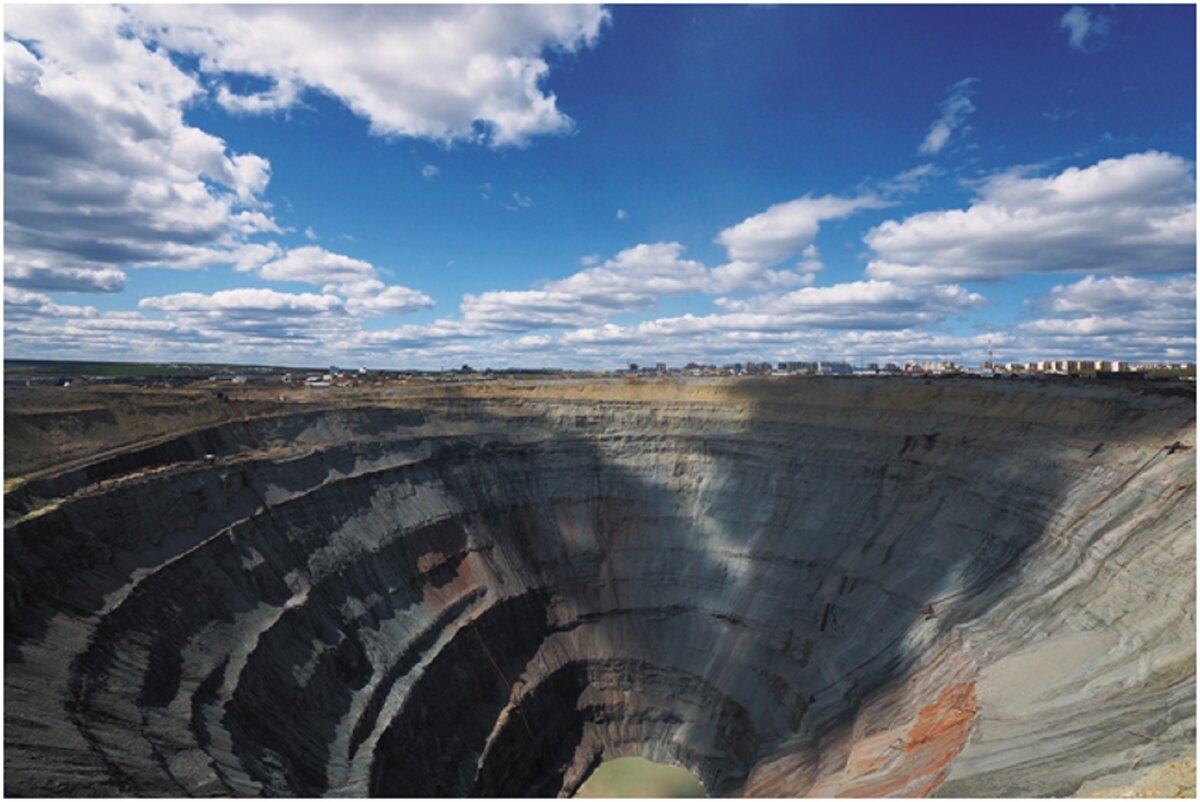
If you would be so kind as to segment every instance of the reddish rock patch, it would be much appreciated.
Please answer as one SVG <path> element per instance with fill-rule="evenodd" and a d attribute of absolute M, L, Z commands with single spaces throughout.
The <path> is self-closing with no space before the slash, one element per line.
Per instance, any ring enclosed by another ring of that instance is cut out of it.
<path fill-rule="evenodd" d="M 901 685 L 893 687 L 865 701 L 852 724 L 821 739 L 819 745 L 769 758 L 754 768 L 742 792 L 747 797 L 797 796 L 831 798 L 922 797 L 932 794 L 944 783 L 952 761 L 965 748 L 976 718 L 975 665 L 958 643 L 951 643 L 930 657 Z"/>
<path fill-rule="evenodd" d="M 838 793 L 838 797 L 924 797 L 936 790 L 944 781 L 951 762 L 965 746 L 975 717 L 975 682 L 963 682 L 943 688 L 936 700 L 922 707 L 901 744 L 889 746 L 889 750 L 898 754 L 886 777 L 856 782 Z M 861 777 L 870 773 L 877 764 L 865 763 L 858 772 L 853 765 L 847 765 L 847 773 Z"/>

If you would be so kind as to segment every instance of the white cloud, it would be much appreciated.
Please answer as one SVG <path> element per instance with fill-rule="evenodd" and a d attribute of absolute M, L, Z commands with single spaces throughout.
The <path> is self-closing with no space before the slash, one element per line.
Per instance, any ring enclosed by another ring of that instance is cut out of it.
<path fill-rule="evenodd" d="M 1190 323 L 1176 319 L 1162 319 L 1150 313 L 1131 316 L 1115 316 L 1092 315 L 1076 318 L 1049 318 L 1023 323 L 1015 328 L 1023 354 L 1038 358 L 1127 359 L 1135 362 L 1168 359 L 1194 361 L 1196 344 L 1194 318 Z"/>
<path fill-rule="evenodd" d="M 420 170 L 422 177 L 431 182 L 439 173 L 440 171 L 436 165 L 430 164 L 425 164 Z"/>
<path fill-rule="evenodd" d="M 83 317 L 70 317 L 60 322 L 50 319 L 51 315 L 28 318 L 12 315 L 13 309 L 6 304 L 5 344 L 7 353 L 23 353 L 41 358 L 78 358 L 80 354 L 117 359 L 196 358 L 198 354 L 213 354 L 220 343 L 197 331 L 185 329 L 167 321 L 153 321 L 142 318 L 138 313 L 106 313 Z M 234 349 L 223 351 L 223 359 L 229 359 Z"/>
<path fill-rule="evenodd" d="M 789 270 L 771 270 L 759 262 L 733 261 L 712 269 L 708 279 L 703 286 L 705 293 L 720 294 L 748 290 L 782 289 L 811 284 L 815 278 L 814 273 L 824 268 L 819 261 L 809 259 L 798 265 L 800 272 Z"/>
<path fill-rule="evenodd" d="M 901 172 L 881 184 L 880 189 L 887 196 L 907 195 L 920 191 L 930 179 L 940 176 L 942 172 L 931 163 L 924 163 L 917 166 Z"/>
<path fill-rule="evenodd" d="M 304 246 L 290 250 L 271 261 L 249 267 L 263 279 L 274 281 L 291 281 L 320 285 L 325 296 L 343 296 L 347 310 L 354 315 L 404 314 L 434 306 L 432 298 L 422 292 L 398 285 L 387 286 L 377 278 L 378 269 L 369 262 L 329 251 L 319 246 Z"/>
<path fill-rule="evenodd" d="M 425 293 L 407 287 L 396 285 L 388 286 L 375 278 L 326 287 L 325 292 L 336 291 L 346 297 L 346 307 L 352 314 L 371 315 L 401 315 L 433 307 L 434 303 L 433 299 Z"/>
<path fill-rule="evenodd" d="M 410 356 L 421 356 L 435 359 L 447 353 L 460 353 L 474 341 L 486 343 L 492 359 L 505 351 L 496 348 L 497 341 L 484 339 L 490 334 L 471 327 L 460 320 L 441 318 L 425 324 L 407 324 L 387 329 L 361 330 L 345 341 L 343 347 L 357 352 L 376 354 L 385 353 L 392 355 L 400 352 Z"/>
<path fill-rule="evenodd" d="M 927 155 L 939 153 L 945 146 L 955 131 L 963 126 L 967 117 L 976 109 L 971 99 L 974 91 L 975 78 L 965 78 L 948 87 L 946 96 L 939 105 L 940 117 L 931 124 L 930 128 L 918 149 L 918 153 Z"/>
<path fill-rule="evenodd" d="M 346 301 L 329 293 L 287 293 L 261 288 L 237 288 L 208 294 L 189 292 L 144 298 L 138 303 L 141 309 L 164 313 L 174 332 L 189 332 L 205 341 L 221 344 L 235 353 L 242 349 L 276 348 L 312 354 L 360 330 L 359 322 L 348 313 Z"/>
<path fill-rule="evenodd" d="M 583 270 L 567 278 L 544 285 L 546 290 L 572 293 L 589 300 L 627 295 L 648 296 L 699 291 L 707 274 L 705 267 L 699 262 L 683 258 L 684 247 L 675 241 L 665 243 L 641 244 L 621 251 L 613 258 L 600 265 Z"/>
<path fill-rule="evenodd" d="M 542 290 L 501 290 L 472 294 L 464 294 L 460 307 L 464 322 L 489 330 L 522 331 L 545 327 L 562 327 L 587 324 L 623 311 L 617 306 L 600 306 L 583 302 L 577 294 Z"/>
<path fill-rule="evenodd" d="M 138 7 L 134 13 L 138 34 L 177 51 L 199 55 L 202 72 L 217 76 L 229 72 L 253 75 L 272 83 L 265 92 L 239 96 L 224 88 L 217 98 L 226 108 L 244 112 L 270 111 L 293 106 L 306 86 L 336 97 L 369 121 L 372 133 L 426 138 L 446 143 L 459 140 L 484 141 L 494 145 L 523 145 L 533 136 L 569 131 L 572 120 L 558 109 L 556 97 L 540 86 L 550 71 L 543 51 L 572 52 L 595 42 L 609 14 L 598 6 L 503 6 L 405 5 L 331 6 L 241 5 Z"/>
<path fill-rule="evenodd" d="M 222 108 L 233 114 L 261 114 L 288 108 L 297 102 L 301 88 L 297 81 L 277 78 L 274 86 L 265 91 L 249 95 L 239 95 L 230 91 L 228 87 L 223 85 L 218 88 L 217 101 Z"/>
<path fill-rule="evenodd" d="M 815 244 L 811 244 L 806 247 L 802 253 L 803 260 L 798 264 L 798 268 L 805 272 L 817 272 L 825 268 L 819 257 L 819 250 Z"/>
<path fill-rule="evenodd" d="M 650 320 L 626 326 L 609 323 L 564 333 L 561 341 L 567 345 L 616 345 L 645 343 L 648 348 L 681 348 L 693 354 L 743 348 L 750 344 L 766 345 L 802 342 L 813 348 L 822 348 L 849 330 L 900 330 L 937 322 L 949 316 L 961 315 L 985 303 L 983 297 L 956 286 L 938 287 L 932 292 L 881 282 L 866 281 L 803 289 L 782 296 L 766 295 L 743 301 L 724 299 L 717 301 L 727 312 L 700 316 L 691 314 Z"/>
<path fill-rule="evenodd" d="M 202 313 L 225 312 L 288 312 L 302 314 L 311 314 L 329 312 L 341 308 L 343 304 L 340 298 L 327 294 L 318 295 L 311 293 L 294 294 L 259 288 L 221 290 L 210 295 L 188 292 L 142 298 L 138 305 L 142 308 L 173 312 Z"/>
<path fill-rule="evenodd" d="M 1007 279 L 1019 273 L 1084 272 L 1096 274 L 1174 272 L 1195 268 L 1195 185 L 1191 164 L 1178 156 L 1152 151 L 1104 160 L 1085 168 L 1073 167 L 1046 178 L 1032 178 L 1015 171 L 994 176 L 982 184 L 974 201 L 968 209 L 922 212 L 901 221 L 887 221 L 869 231 L 864 240 L 876 252 L 866 271 L 871 278 L 919 282 Z"/>
<path fill-rule="evenodd" d="M 226 254 L 224 260 L 232 264 L 235 270 L 242 271 L 253 270 L 265 263 L 281 256 L 284 252 L 283 248 L 273 241 L 266 243 L 248 243 L 237 246 Z"/>
<path fill-rule="evenodd" d="M 619 208 L 616 212 L 616 220 L 624 220 L 628 219 L 629 215 L 625 209 Z"/>
<path fill-rule="evenodd" d="M 522 307 L 536 311 L 535 319 L 542 322 L 557 318 L 557 325 L 581 325 L 623 313 L 651 309 L 659 296 L 697 293 L 716 294 L 738 291 L 789 288 L 811 281 L 810 277 L 789 271 L 768 269 L 760 263 L 735 261 L 709 270 L 699 261 L 683 258 L 683 245 L 674 242 L 637 245 L 621 251 L 613 258 L 579 271 L 567 278 L 546 283 L 535 290 L 505 293 L 486 293 L 463 304 L 466 319 L 475 321 L 485 319 L 480 313 L 486 308 L 488 319 L 497 319 L 501 305 L 518 319 Z M 812 271 L 821 269 L 819 263 L 808 261 L 803 264 Z"/>
<path fill-rule="evenodd" d="M 464 295 L 460 308 L 464 328 L 472 332 L 519 332 L 548 327 L 565 328 L 593 325 L 622 314 L 651 310 L 661 296 L 692 294 L 720 295 L 750 290 L 782 291 L 813 284 L 817 272 L 823 269 L 817 249 L 811 243 L 803 249 L 796 270 L 771 270 L 761 262 L 735 260 L 711 269 L 697 261 L 685 258 L 683 245 L 674 242 L 633 245 L 600 264 L 595 256 L 584 257 L 585 268 L 563 279 L 547 282 L 526 290 L 502 290 Z M 795 306 L 808 299 L 818 299 L 831 326 L 853 318 L 846 309 L 835 309 L 838 292 L 853 292 L 858 286 L 863 296 L 845 299 L 848 306 L 858 302 L 877 308 L 876 320 L 883 319 L 885 306 L 895 313 L 906 305 L 911 310 L 923 305 L 923 319 L 935 319 L 934 303 L 945 311 L 950 303 L 977 303 L 980 297 L 963 295 L 947 300 L 941 287 L 931 294 L 880 282 L 861 282 L 857 285 L 837 285 L 842 289 L 827 288 L 782 296 Z M 762 314 L 759 323 L 770 328 L 778 324 L 793 325 L 815 321 L 820 315 L 809 309 L 806 322 L 797 317 L 778 317 L 779 309 L 755 309 Z M 742 301 L 722 296 L 716 304 L 744 312 L 771 295 Z M 885 325 L 899 325 L 896 318 Z"/>
<path fill-rule="evenodd" d="M 1196 325 L 1196 279 L 1194 275 L 1155 280 L 1132 276 L 1088 277 L 1074 283 L 1054 286 L 1048 293 L 1025 302 L 1026 309 L 1045 315 L 1020 324 L 1017 329 L 1026 346 L 1039 354 L 1142 359 L 1181 358 L 1194 353 Z"/>
<path fill-rule="evenodd" d="M 1057 313 L 1074 314 L 1129 314 L 1135 312 L 1155 311 L 1165 315 L 1175 316 L 1182 312 L 1194 318 L 1196 299 L 1196 279 L 1194 274 L 1170 279 L 1155 280 L 1130 276 L 1095 277 L 1091 275 L 1071 284 L 1056 285 L 1042 298 L 1033 299 L 1028 306 Z"/>
<path fill-rule="evenodd" d="M 564 132 L 572 125 L 540 83 L 549 69 L 541 54 L 548 49 L 568 52 L 595 42 L 608 14 L 599 7 L 257 6 L 20 6 L 5 13 L 5 274 L 10 284 L 33 290 L 113 292 L 124 288 L 123 268 L 145 266 L 191 269 L 226 263 L 248 271 L 281 255 L 277 244 L 250 242 L 252 236 L 281 232 L 263 196 L 270 178 L 270 163 L 256 153 L 231 153 L 223 140 L 184 122 L 183 109 L 211 92 L 228 111 L 254 113 L 295 106 L 307 86 L 337 96 L 369 121 L 376 134 L 422 136 L 440 141 L 471 140 L 498 145 L 522 145 L 533 135 Z M 255 95 L 235 95 L 224 82 L 227 70 L 262 79 L 271 87 Z M 197 56 L 200 79 L 178 67 L 171 57 L 178 52 Z M 533 203 L 519 192 L 512 197 L 518 208 Z M 393 301 L 404 293 L 388 290 Z"/>
<path fill-rule="evenodd" d="M 878 208 L 887 204 L 875 196 L 868 195 L 856 198 L 843 198 L 832 196 L 813 197 L 807 196 L 771 206 L 766 210 L 720 232 L 716 240 L 724 246 L 731 260 L 773 264 L 801 251 L 813 242 L 823 221 L 842 219 L 864 208 Z"/>
<path fill-rule="evenodd" d="M 319 238 L 312 226 L 307 226 L 304 231 L 305 237 L 310 241 L 315 242 L 319 240 Z"/>
<path fill-rule="evenodd" d="M 319 246 L 304 246 L 289 250 L 286 255 L 257 267 L 257 272 L 263 279 L 279 281 L 297 281 L 314 284 L 322 284 L 353 281 L 374 277 L 376 268 L 368 262 L 328 251 Z"/>
<path fill-rule="evenodd" d="M 1072 49 L 1082 53 L 1091 53 L 1102 49 L 1106 43 L 1112 24 L 1111 18 L 1093 14 L 1081 6 L 1074 6 L 1058 20 L 1058 29 L 1067 31 L 1069 44 Z"/>
<path fill-rule="evenodd" d="M 843 283 L 822 287 L 808 287 L 780 295 L 768 294 L 741 300 L 722 298 L 716 301 L 717 305 L 731 313 L 763 317 L 761 327 L 766 328 L 820 325 L 835 328 L 904 328 L 938 321 L 949 315 L 956 315 L 980 307 L 984 302 L 984 297 L 956 285 L 939 285 L 931 287 L 912 287 L 885 281 L 868 280 Z"/>
<path fill-rule="evenodd" d="M 728 363 L 734 362 L 830 359 L 856 362 L 921 361 L 952 359 L 966 365 L 982 361 L 989 338 L 1001 354 L 1016 339 L 1006 332 L 960 336 L 919 328 L 878 328 L 856 329 L 812 326 L 772 329 L 739 327 L 742 322 L 728 316 L 703 316 L 687 315 L 631 326 L 605 325 L 572 331 L 542 344 L 532 356 L 538 364 L 591 365 L 610 368 L 633 362 L 665 361 L 678 367 L 689 361 Z"/>
<path fill-rule="evenodd" d="M 6 253 L 4 280 L 7 285 L 45 291 L 98 292 L 120 292 L 124 287 L 126 278 L 123 271 L 108 267 L 78 268 L 51 266 L 41 259 L 29 264 L 29 253 Z"/>
<path fill-rule="evenodd" d="M 657 295 L 701 292 L 709 278 L 709 272 L 701 263 L 683 258 L 683 245 L 672 243 L 641 244 L 621 251 L 614 258 L 579 271 L 564 279 L 545 283 L 535 289 L 515 291 L 504 290 L 464 295 L 461 306 L 464 321 L 470 325 L 516 332 L 546 326 L 561 327 L 593 323 L 621 313 L 652 308 Z"/>
<path fill-rule="evenodd" d="M 4 297 L 5 316 L 8 321 L 32 317 L 70 318 L 81 317 L 93 317 L 97 315 L 95 307 L 87 306 L 61 305 L 54 302 L 45 294 L 22 290 L 12 286 L 4 286 Z"/>
<path fill-rule="evenodd" d="M 196 81 L 173 65 L 167 54 L 123 33 L 129 20 L 126 10 L 111 6 L 21 6 L 5 11 L 5 267 L 8 280 L 29 288 L 116 291 L 123 285 L 122 267 L 148 265 L 188 269 L 234 260 L 249 235 L 279 231 L 261 197 L 270 178 L 270 163 L 255 154 L 231 154 L 222 140 L 183 122 L 182 108 L 203 91 Z"/>

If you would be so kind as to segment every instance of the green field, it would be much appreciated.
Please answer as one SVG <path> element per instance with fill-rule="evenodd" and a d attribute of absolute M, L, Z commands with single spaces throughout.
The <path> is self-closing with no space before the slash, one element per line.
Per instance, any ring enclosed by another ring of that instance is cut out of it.
<path fill-rule="evenodd" d="M 4 363 L 4 375 L 41 376 L 86 376 L 109 377 L 207 375 L 218 373 L 243 372 L 259 366 L 244 366 L 220 364 L 142 363 L 7 359 Z"/>
<path fill-rule="evenodd" d="M 580 798 L 699 798 L 708 796 L 705 790 L 694 775 L 681 767 L 658 764 L 640 757 L 623 757 L 602 763 L 575 794 Z"/>

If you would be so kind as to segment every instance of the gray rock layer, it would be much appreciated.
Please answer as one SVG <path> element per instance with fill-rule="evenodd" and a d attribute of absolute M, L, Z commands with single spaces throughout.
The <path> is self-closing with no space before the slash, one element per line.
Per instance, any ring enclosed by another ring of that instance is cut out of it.
<path fill-rule="evenodd" d="M 603 759 L 629 754 L 686 766 L 717 795 L 1067 795 L 1092 779 L 1144 769 L 1195 751 L 1195 397 L 1117 388 L 976 382 L 819 380 L 762 383 L 485 385 L 233 420 L 25 481 L 5 495 L 5 792 L 23 795 L 232 795 L 549 796 L 571 793 Z"/>

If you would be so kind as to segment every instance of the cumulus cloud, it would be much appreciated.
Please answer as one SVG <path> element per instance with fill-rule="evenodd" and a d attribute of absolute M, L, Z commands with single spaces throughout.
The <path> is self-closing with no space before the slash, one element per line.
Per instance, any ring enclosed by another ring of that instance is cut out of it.
<path fill-rule="evenodd" d="M 351 308 L 353 302 L 313 293 L 297 294 L 241 289 L 212 294 L 182 293 L 148 299 L 140 312 L 106 312 L 55 319 L 36 310 L 41 299 L 32 299 L 22 308 L 13 307 L 14 298 L 8 300 L 5 340 L 9 353 L 45 357 L 77 358 L 80 353 L 115 359 L 244 361 L 277 364 L 341 363 L 360 360 L 434 359 L 468 351 L 470 337 L 457 326 L 403 326 L 384 331 L 366 330 L 360 326 Z"/>
<path fill-rule="evenodd" d="M 344 296 L 346 309 L 353 314 L 377 315 L 384 314 L 404 314 L 434 306 L 433 299 L 425 293 L 399 285 L 388 286 L 377 278 L 378 269 L 369 262 L 329 251 L 319 246 L 304 246 L 290 250 L 275 259 L 249 268 L 266 280 L 300 282 L 322 286 L 324 295 L 331 297 L 337 295 Z"/>
<path fill-rule="evenodd" d="M 789 270 L 771 270 L 761 263 L 735 260 L 712 269 L 708 279 L 703 286 L 704 292 L 719 294 L 747 290 L 782 289 L 811 284 L 815 278 L 815 272 L 823 268 L 820 262 L 814 259 L 807 259 L 799 265 L 800 272 Z"/>
<path fill-rule="evenodd" d="M 867 267 L 868 277 L 909 282 L 934 282 L 1005 279 L 1021 273 L 1077 272 L 1098 274 L 1175 272 L 1194 269 L 1196 257 L 1195 183 L 1192 163 L 1172 154 L 1151 151 L 1101 161 L 1086 168 L 1073 167 L 1046 178 L 1030 177 L 1016 170 L 985 180 L 968 209 L 921 212 L 902 221 L 888 221 L 874 228 L 864 238 L 876 256 Z"/>
<path fill-rule="evenodd" d="M 375 276 L 375 268 L 370 263 L 340 254 L 330 252 L 319 246 L 304 246 L 290 250 L 279 258 L 258 266 L 256 272 L 264 279 L 282 281 L 297 281 L 315 284 L 321 284 L 360 280 Z"/>
<path fill-rule="evenodd" d="M 5 277 L 27 288 L 112 292 L 121 289 L 125 266 L 201 267 L 238 258 L 247 236 L 279 230 L 261 199 L 270 177 L 270 163 L 256 155 L 231 153 L 221 139 L 184 123 L 182 108 L 203 90 L 194 79 L 174 66 L 168 55 L 124 34 L 127 12 L 113 6 L 22 6 L 5 14 Z"/>
<path fill-rule="evenodd" d="M 420 170 L 422 177 L 429 181 L 431 181 L 438 175 L 440 171 L 438 167 L 432 164 L 425 164 Z"/>
<path fill-rule="evenodd" d="M 318 295 L 311 293 L 294 294 L 284 293 L 269 289 L 254 288 L 223 290 L 210 294 L 188 292 L 142 298 L 138 305 L 143 308 L 172 312 L 206 314 L 215 313 L 268 312 L 283 312 L 299 314 L 325 313 L 341 308 L 342 300 L 329 294 Z"/>
<path fill-rule="evenodd" d="M 724 298 L 716 300 L 717 305 L 731 313 L 765 317 L 762 323 L 765 328 L 816 325 L 837 328 L 904 328 L 938 321 L 949 315 L 961 314 L 981 306 L 985 300 L 982 296 L 955 285 L 939 285 L 931 287 L 912 287 L 885 281 L 869 280 L 843 283 L 824 287 L 808 287 L 780 295 L 768 294 L 740 300 Z"/>
<path fill-rule="evenodd" d="M 698 291 L 708 273 L 700 262 L 683 258 L 684 247 L 676 242 L 640 244 L 622 251 L 602 264 L 578 272 L 567 278 L 544 285 L 546 290 L 573 293 L 587 301 L 637 296 L 647 298 L 659 294 L 672 294 Z"/>
<path fill-rule="evenodd" d="M 523 331 L 543 327 L 565 327 L 591 325 L 616 315 L 652 309 L 660 296 L 697 293 L 716 294 L 748 290 L 783 289 L 811 283 L 812 273 L 821 268 L 814 249 L 808 251 L 803 265 L 811 272 L 806 275 L 790 271 L 770 270 L 763 263 L 735 261 L 710 269 L 698 261 L 685 258 L 683 246 L 675 241 L 635 245 L 600 263 L 595 257 L 585 257 L 585 268 L 565 278 L 543 283 L 529 290 L 503 290 L 464 295 L 460 308 L 464 323 L 473 329 Z"/>
<path fill-rule="evenodd" d="M 534 290 L 481 294 L 473 304 L 464 301 L 462 317 L 384 329 L 364 329 L 356 318 L 355 303 L 373 304 L 387 293 L 375 279 L 339 288 L 350 292 L 290 293 L 260 289 L 224 290 L 213 294 L 179 293 L 142 300 L 141 311 L 164 316 L 160 321 L 136 313 L 123 317 L 73 318 L 52 326 L 43 316 L 34 327 L 15 328 L 10 342 L 18 349 L 54 328 L 52 341 L 80 343 L 90 334 L 101 344 L 91 350 L 117 355 L 121 340 L 143 353 L 174 357 L 212 352 L 278 362 L 288 353 L 310 360 L 318 353 L 333 359 L 402 359 L 425 365 L 495 362 L 503 354 L 515 364 L 610 365 L 622 363 L 629 348 L 650 349 L 657 358 L 673 360 L 770 358 L 791 348 L 822 354 L 867 332 L 910 332 L 889 341 L 896 348 L 928 335 L 913 330 L 978 307 L 984 299 L 955 286 L 923 288 L 868 281 L 719 301 L 720 313 L 659 318 L 623 326 L 608 320 L 631 303 L 642 303 L 659 293 L 689 289 L 710 282 L 712 272 L 682 257 L 681 249 L 671 242 L 626 249 L 595 268 L 603 272 L 572 276 Z M 14 295 L 11 299 L 35 309 L 49 299 Z"/>
<path fill-rule="evenodd" d="M 478 326 L 493 330 L 522 331 L 544 327 L 563 327 L 586 324 L 622 312 L 620 308 L 586 303 L 573 293 L 543 290 L 502 290 L 464 295 L 460 307 L 464 320 Z"/>
<path fill-rule="evenodd" d="M 253 361 L 281 363 L 310 361 L 314 355 L 352 340 L 361 329 L 341 299 L 327 295 L 282 293 L 266 289 L 236 289 L 207 294 L 188 292 L 141 299 L 141 311 L 99 312 L 91 308 L 54 305 L 44 296 L 6 287 L 5 345 L 8 353 L 46 357 L 77 358 L 79 354 L 116 359 Z"/>
<path fill-rule="evenodd" d="M 1151 314 L 1125 318 L 1093 315 L 1077 318 L 1057 318 L 1041 319 L 1020 324 L 1017 329 L 1023 353 L 1044 357 L 1049 354 L 1058 358 L 1119 359 L 1134 361 L 1181 360 L 1194 361 L 1196 345 L 1194 322 L 1189 326 L 1174 320 L 1163 320 Z"/>
<path fill-rule="evenodd" d="M 531 136 L 565 132 L 572 123 L 541 85 L 548 73 L 545 52 L 570 52 L 595 42 L 609 15 L 597 6 L 369 6 L 356 8 L 317 6 L 22 6 L 5 13 L 5 269 L 7 280 L 28 290 L 121 291 L 125 268 L 145 266 L 192 269 L 227 263 L 245 271 L 279 255 L 278 245 L 251 242 L 256 235 L 281 233 L 263 196 L 270 180 L 270 162 L 255 153 L 232 153 L 223 140 L 184 121 L 184 108 L 209 96 L 233 113 L 256 113 L 292 107 L 308 87 L 333 95 L 368 120 L 375 134 L 424 137 L 443 142 L 466 140 L 498 145 L 524 145 Z M 238 95 L 227 83 L 232 73 L 266 82 L 263 92 Z M 196 75 L 179 68 L 178 55 L 194 56 Z M 517 208 L 532 203 L 525 196 L 513 195 Z"/>
<path fill-rule="evenodd" d="M 963 365 L 981 359 L 989 338 L 987 334 L 956 336 L 923 327 L 903 328 L 827 328 L 812 326 L 772 329 L 741 328 L 718 316 L 685 316 L 664 322 L 649 321 L 645 326 L 604 326 L 572 332 L 545 347 L 553 357 L 560 352 L 565 365 L 584 359 L 597 366 L 612 367 L 632 361 L 662 360 L 677 366 L 692 361 L 726 363 L 734 362 L 830 359 L 856 362 L 921 361 L 952 359 Z M 998 350 L 1006 346 L 1012 338 L 1002 332 L 990 336 Z"/>
<path fill-rule="evenodd" d="M 883 207 L 887 203 L 872 195 L 850 198 L 830 196 L 815 197 L 807 196 L 771 206 L 766 210 L 720 232 L 716 240 L 724 246 L 731 260 L 774 264 L 801 251 L 813 242 L 823 221 L 845 218 L 862 209 Z"/>
<path fill-rule="evenodd" d="M 27 253 L 6 254 L 5 273 L 4 278 L 7 285 L 34 290 L 81 292 L 120 292 L 124 287 L 126 278 L 124 272 L 118 269 L 105 267 L 84 268 L 60 267 L 38 260 L 31 264 Z"/>
<path fill-rule="evenodd" d="M 802 289 L 781 296 L 769 295 L 742 301 L 725 300 L 718 303 L 726 313 L 659 318 L 625 326 L 608 323 L 564 333 L 563 344 L 596 346 L 653 343 L 655 347 L 678 348 L 687 343 L 693 353 L 718 350 L 803 342 L 818 348 L 836 332 L 855 330 L 901 330 L 927 324 L 977 308 L 986 299 L 956 286 L 937 287 L 933 292 L 882 282 L 865 281 Z"/>
<path fill-rule="evenodd" d="M 1077 314 L 1125 314 L 1148 311 L 1156 311 L 1166 314 L 1185 313 L 1190 317 L 1194 317 L 1196 298 L 1196 279 L 1193 275 L 1156 280 L 1131 276 L 1087 277 L 1074 283 L 1054 286 L 1044 297 L 1032 299 L 1026 306 L 1056 313 Z"/>
<path fill-rule="evenodd" d="M 1071 48 L 1082 53 L 1091 53 L 1096 52 L 1105 46 L 1112 26 L 1112 19 L 1097 14 L 1093 14 L 1083 7 L 1075 5 L 1058 20 L 1058 29 L 1068 32 L 1068 41 Z"/>
<path fill-rule="evenodd" d="M 303 6 L 237 5 L 138 7 L 134 22 L 140 36 L 176 51 L 200 56 L 200 70 L 219 78 L 226 73 L 249 75 L 271 83 L 264 92 L 238 95 L 224 85 L 217 98 L 226 108 L 243 112 L 264 112 L 293 106 L 307 86 L 336 97 L 368 121 L 373 134 L 421 137 L 446 143 L 462 140 L 521 146 L 533 136 L 566 132 L 573 123 L 558 107 L 555 95 L 542 89 L 550 67 L 542 56 L 546 51 L 571 52 L 595 43 L 609 16 L 600 6 L 473 6 L 433 5 Z"/>
<path fill-rule="evenodd" d="M 96 308 L 89 306 L 63 305 L 55 303 L 45 294 L 32 292 L 11 286 L 4 286 L 4 297 L 5 316 L 8 321 L 25 318 L 38 317 L 60 318 L 93 317 L 97 315 Z"/>
<path fill-rule="evenodd" d="M 701 263 L 683 258 L 683 245 L 672 243 L 641 244 L 622 251 L 613 258 L 582 270 L 564 279 L 546 283 L 535 289 L 514 291 L 492 291 L 464 296 L 461 307 L 464 320 L 471 324 L 506 330 L 524 330 L 545 326 L 585 325 L 620 313 L 651 308 L 657 295 L 700 291 L 709 273 Z"/>
<path fill-rule="evenodd" d="M 107 313 L 84 317 L 69 317 L 59 322 L 40 315 L 29 319 L 12 315 L 13 309 L 6 302 L 5 345 L 7 354 L 22 354 L 38 358 L 78 358 L 81 353 L 97 358 L 126 359 L 183 358 L 196 359 L 200 353 L 223 359 L 231 358 L 236 350 L 225 347 L 223 342 L 198 332 L 181 328 L 171 322 L 146 320 L 135 313 Z"/>
<path fill-rule="evenodd" d="M 965 78 L 948 87 L 946 96 L 939 105 L 940 117 L 933 122 L 918 149 L 918 153 L 926 155 L 936 154 L 942 150 L 949 141 L 954 132 L 962 127 L 968 117 L 975 109 L 972 99 L 977 78 Z"/>
<path fill-rule="evenodd" d="M 165 313 L 169 322 L 233 346 L 239 341 L 247 345 L 319 348 L 358 329 L 358 324 L 347 312 L 345 300 L 327 293 L 287 293 L 261 288 L 240 288 L 218 291 L 211 294 L 188 292 L 142 298 L 139 308 Z"/>
<path fill-rule="evenodd" d="M 452 347 L 464 340 L 479 339 L 489 336 L 487 332 L 472 326 L 459 319 L 441 318 L 425 324 L 407 324 L 388 329 L 363 331 L 355 336 L 361 347 L 372 348 L 409 348 Z"/>
<path fill-rule="evenodd" d="M 575 330 L 545 341 L 537 347 L 535 364 L 591 365 L 608 368 L 621 366 L 631 361 L 664 361 L 672 365 L 682 365 L 689 361 L 725 363 L 733 362 L 832 359 L 865 362 L 954 360 L 965 365 L 981 360 L 990 339 L 1000 354 L 1016 341 L 1008 332 L 953 335 L 926 327 L 834 328 L 811 325 L 765 329 L 746 325 L 751 321 L 720 315 L 686 315 L 625 326 L 610 324 Z M 517 352 L 515 345 L 509 340 L 505 345 Z"/>
<path fill-rule="evenodd" d="M 1039 316 L 1016 327 L 1022 336 L 1037 352 L 1045 354 L 1075 354 L 1087 357 L 1156 358 L 1167 356 L 1181 359 L 1194 352 L 1196 324 L 1196 279 L 1193 275 L 1154 280 L 1135 276 L 1088 277 L 1073 283 L 1054 286 L 1049 292 L 1026 301 L 1025 308 Z"/>
<path fill-rule="evenodd" d="M 387 285 L 375 278 L 325 287 L 326 292 L 335 290 L 346 297 L 346 307 L 352 314 L 367 315 L 402 315 L 433 307 L 434 303 L 432 298 L 423 292 L 399 285 Z"/>

